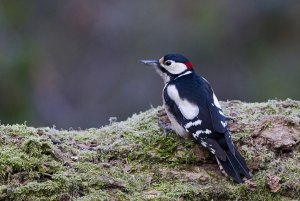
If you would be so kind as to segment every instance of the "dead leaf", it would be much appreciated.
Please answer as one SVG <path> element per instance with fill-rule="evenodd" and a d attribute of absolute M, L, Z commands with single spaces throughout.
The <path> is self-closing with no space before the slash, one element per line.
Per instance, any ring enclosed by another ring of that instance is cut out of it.
<path fill-rule="evenodd" d="M 273 175 L 269 175 L 268 178 L 268 185 L 271 190 L 271 192 L 275 193 L 278 192 L 281 186 L 279 182 L 280 181 L 280 177 Z"/>
<path fill-rule="evenodd" d="M 194 155 L 196 159 L 196 161 L 203 161 L 207 160 L 210 156 L 209 152 L 205 150 L 201 149 L 200 149 L 198 145 L 194 145 L 192 150 Z"/>
<path fill-rule="evenodd" d="M 257 189 L 257 184 L 251 179 L 247 180 L 246 179 L 245 183 L 247 186 L 249 190 L 254 191 Z"/>
<path fill-rule="evenodd" d="M 298 119 L 292 119 L 292 118 L 280 115 L 272 115 L 274 116 L 269 116 L 262 120 L 257 128 L 254 132 L 253 137 L 257 137 L 256 141 L 262 144 L 262 145 L 266 144 L 270 144 L 273 147 L 277 149 L 282 149 L 289 150 L 293 148 L 300 140 L 300 127 L 297 123 Z"/>

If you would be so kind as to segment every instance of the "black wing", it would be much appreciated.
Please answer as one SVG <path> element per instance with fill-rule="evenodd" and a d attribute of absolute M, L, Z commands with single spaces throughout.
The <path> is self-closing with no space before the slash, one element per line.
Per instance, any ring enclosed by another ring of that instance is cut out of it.
<path fill-rule="evenodd" d="M 175 85 L 178 91 L 180 98 L 188 101 L 198 106 L 199 112 L 197 116 L 192 119 L 187 119 L 181 114 L 181 110 L 184 105 L 177 105 L 173 100 L 168 97 L 166 90 L 164 92 L 164 96 L 165 100 L 168 105 L 170 110 L 188 133 L 192 134 L 195 140 L 211 151 L 217 158 L 218 163 L 222 166 L 222 169 L 238 183 L 243 183 L 242 177 L 244 176 L 250 179 L 251 177 L 249 170 L 244 159 L 236 149 L 233 144 L 231 139 L 230 134 L 225 117 L 215 95 L 208 82 L 203 78 L 193 73 L 181 77 L 176 80 L 169 83 Z"/>
<path fill-rule="evenodd" d="M 174 101 L 170 100 L 166 100 L 169 104 L 170 109 L 175 115 L 177 119 L 187 131 L 193 135 L 196 140 L 200 140 L 200 144 L 202 141 L 202 145 L 206 144 L 211 145 L 211 150 L 212 148 L 217 156 L 220 151 L 220 157 L 224 158 L 223 151 L 229 149 L 234 153 L 234 148 L 230 136 L 229 130 L 226 123 L 226 120 L 223 114 L 222 109 L 217 106 L 219 106 L 216 97 L 214 98 L 214 93 L 209 84 L 206 80 L 193 73 L 188 75 L 183 76 L 177 79 L 176 82 L 172 81 L 168 84 L 174 84 L 179 92 L 179 96 L 183 99 L 185 99 L 195 104 L 199 107 L 199 114 L 193 119 L 185 119 L 178 108 Z M 199 122 L 200 119 L 201 124 L 193 124 L 193 122 Z M 215 140 L 218 140 L 219 142 L 214 143 Z M 165 99 L 169 98 L 165 95 Z"/>

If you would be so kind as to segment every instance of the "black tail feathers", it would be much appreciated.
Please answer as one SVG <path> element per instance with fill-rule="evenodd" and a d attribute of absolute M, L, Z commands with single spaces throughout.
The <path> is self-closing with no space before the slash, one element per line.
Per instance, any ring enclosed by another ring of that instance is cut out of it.
<path fill-rule="evenodd" d="M 230 150 L 226 151 L 226 156 L 227 154 L 226 160 L 217 159 L 220 164 L 224 170 L 227 175 L 233 178 L 235 182 L 239 183 L 243 183 L 244 182 L 242 178 L 245 177 L 250 180 L 251 176 L 245 160 L 241 155 L 235 147 L 235 154 L 231 153 L 231 151 Z"/>

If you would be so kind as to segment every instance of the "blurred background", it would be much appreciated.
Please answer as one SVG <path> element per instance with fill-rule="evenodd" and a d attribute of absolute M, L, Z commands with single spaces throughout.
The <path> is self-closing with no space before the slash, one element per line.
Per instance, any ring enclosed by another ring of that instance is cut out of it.
<path fill-rule="evenodd" d="M 263 101 L 270 99 L 300 99 L 300 1 L 281 0 L 241 1 L 229 0 L 225 1 L 211 0 L 192 1 L 186 0 L 142 1 L 138 0 L 110 1 L 99 0 L 45 1 L 34 0 L 24 1 L 11 0 L 1 1 L 0 8 L 0 119 L 2 124 L 27 122 L 29 126 L 50 126 L 54 125 L 58 128 L 78 128 L 99 127 L 108 123 L 109 117 L 116 116 L 121 121 L 135 113 L 146 110 L 152 106 L 162 105 L 161 92 L 163 85 L 161 78 L 150 68 L 139 63 L 138 59 L 157 59 L 168 53 L 182 53 L 192 61 L 197 72 L 209 80 L 220 100 L 237 99 L 248 102 Z"/>

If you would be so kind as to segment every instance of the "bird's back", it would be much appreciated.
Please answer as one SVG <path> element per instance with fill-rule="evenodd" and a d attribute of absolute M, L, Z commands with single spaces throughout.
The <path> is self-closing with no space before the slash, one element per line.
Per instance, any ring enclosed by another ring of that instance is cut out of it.
<path fill-rule="evenodd" d="M 199 113 L 197 116 L 201 118 L 203 128 L 213 130 L 210 114 L 208 107 L 208 97 L 212 97 L 212 90 L 209 85 L 207 81 L 203 78 L 195 73 L 190 73 L 190 74 L 182 76 L 170 81 L 164 89 L 163 96 L 166 104 L 167 104 L 171 111 L 177 117 L 179 122 L 185 119 L 179 110 L 178 106 L 175 103 L 169 96 L 167 90 L 169 86 L 175 86 L 178 92 L 181 99 L 186 100 L 196 105 L 199 109 Z"/>

